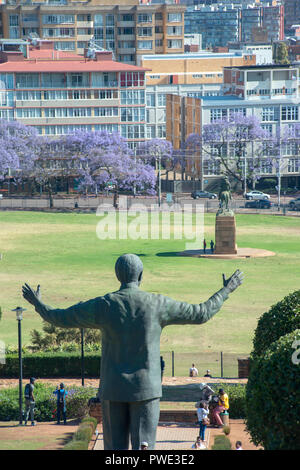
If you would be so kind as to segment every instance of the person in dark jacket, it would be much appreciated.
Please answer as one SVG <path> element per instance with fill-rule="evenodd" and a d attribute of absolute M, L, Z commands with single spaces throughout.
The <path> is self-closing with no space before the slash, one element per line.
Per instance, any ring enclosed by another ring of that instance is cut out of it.
<path fill-rule="evenodd" d="M 64 421 L 64 425 L 66 425 L 66 396 L 68 393 L 65 389 L 64 385 L 62 382 L 59 389 L 57 386 L 57 389 L 53 392 L 57 397 L 57 422 L 58 426 L 60 423 L 61 413 Z"/>

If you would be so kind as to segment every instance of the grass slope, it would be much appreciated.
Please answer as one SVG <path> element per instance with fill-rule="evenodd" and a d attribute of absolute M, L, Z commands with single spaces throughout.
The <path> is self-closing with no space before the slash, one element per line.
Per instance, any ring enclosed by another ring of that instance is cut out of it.
<path fill-rule="evenodd" d="M 17 345 L 17 324 L 12 309 L 19 305 L 27 308 L 23 322 L 23 344 L 29 343 L 31 330 L 41 326 L 41 319 L 21 297 L 21 285 L 26 282 L 33 286 L 41 284 L 43 299 L 49 305 L 65 307 L 82 300 L 98 296 L 118 288 L 118 283 L 114 274 L 114 264 L 120 254 L 131 252 L 141 255 L 144 265 L 143 289 L 193 303 L 198 303 L 206 300 L 222 286 L 222 272 L 228 276 L 238 268 L 245 272 L 245 280 L 243 286 L 233 293 L 218 315 L 207 323 L 198 327 L 192 326 L 169 326 L 162 332 L 161 351 L 174 351 L 179 354 L 203 351 L 222 351 L 242 354 L 251 351 L 253 334 L 259 316 L 287 294 L 299 288 L 300 270 L 300 218 L 259 215 L 237 215 L 237 242 L 240 247 L 261 248 L 277 252 L 275 257 L 239 260 L 215 260 L 179 257 L 174 254 L 185 249 L 185 240 L 143 240 L 100 240 L 96 235 L 96 227 L 100 217 L 88 214 L 63 214 L 28 212 L 1 212 L 0 217 L 0 251 L 3 255 L 0 265 L 0 304 L 3 314 L 0 330 L 0 339 L 10 345 Z M 205 236 L 208 242 L 214 237 L 214 214 L 205 214 Z"/>

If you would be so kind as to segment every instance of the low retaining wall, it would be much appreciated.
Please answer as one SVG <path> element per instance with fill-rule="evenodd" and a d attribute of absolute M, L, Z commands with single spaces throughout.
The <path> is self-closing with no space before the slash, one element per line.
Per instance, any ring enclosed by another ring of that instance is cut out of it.
<path fill-rule="evenodd" d="M 183 411 L 181 410 L 160 410 L 160 417 L 159 422 L 171 422 L 190 423 L 194 424 L 197 420 L 197 415 L 196 411 L 190 410 Z M 97 419 L 98 423 L 102 423 L 102 414 L 101 403 L 99 402 L 90 404 L 89 409 L 89 415 Z"/>

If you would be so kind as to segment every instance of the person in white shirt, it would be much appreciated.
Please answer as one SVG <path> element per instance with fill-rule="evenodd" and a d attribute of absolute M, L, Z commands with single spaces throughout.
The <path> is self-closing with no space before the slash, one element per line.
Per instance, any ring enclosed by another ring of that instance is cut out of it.
<path fill-rule="evenodd" d="M 237 441 L 235 447 L 236 445 L 236 450 L 243 450 L 241 441 Z"/>
<path fill-rule="evenodd" d="M 192 366 L 189 371 L 189 376 L 192 377 L 198 376 L 198 371 L 194 364 L 192 364 Z"/>
<path fill-rule="evenodd" d="M 208 422 L 208 415 L 209 413 L 208 406 L 206 403 L 200 402 L 199 409 L 198 407 L 197 412 L 198 420 L 200 428 L 199 436 L 201 440 L 201 441 L 205 442 L 205 433 Z"/>

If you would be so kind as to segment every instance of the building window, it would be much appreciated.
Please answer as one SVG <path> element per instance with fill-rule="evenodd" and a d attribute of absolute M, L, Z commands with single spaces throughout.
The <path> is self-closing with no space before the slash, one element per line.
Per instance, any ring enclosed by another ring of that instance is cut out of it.
<path fill-rule="evenodd" d="M 73 15 L 44 15 L 43 14 L 42 19 L 43 24 L 74 24 L 75 20 L 75 16 Z"/>
<path fill-rule="evenodd" d="M 158 125 L 157 128 L 157 138 L 165 138 L 166 136 L 166 126 L 164 125 Z"/>
<path fill-rule="evenodd" d="M 182 48 L 182 40 L 168 40 L 167 43 L 167 47 L 170 49 L 178 49 Z"/>
<path fill-rule="evenodd" d="M 121 91 L 121 104 L 124 105 L 143 104 L 145 104 L 145 94 L 144 90 L 128 90 L 124 91 Z"/>
<path fill-rule="evenodd" d="M 18 118 L 40 118 L 41 116 L 41 108 L 20 108 L 15 111 L 17 111 L 16 113 Z"/>
<path fill-rule="evenodd" d="M 203 169 L 204 175 L 218 175 L 221 173 L 220 168 L 220 162 L 218 161 L 214 161 L 204 160 L 203 165 Z"/>
<path fill-rule="evenodd" d="M 138 23 L 152 23 L 152 14 L 138 14 Z"/>
<path fill-rule="evenodd" d="M 128 122 L 134 122 L 145 121 L 145 108 L 131 107 L 133 108 L 121 108 L 121 121 Z"/>
<path fill-rule="evenodd" d="M 181 22 L 182 20 L 182 14 L 180 13 L 169 13 L 168 16 L 168 22 Z"/>
<path fill-rule="evenodd" d="M 143 50 L 152 50 L 153 46 L 153 41 L 149 40 L 145 41 L 139 41 L 137 42 L 138 46 L 137 45 L 138 49 Z"/>
<path fill-rule="evenodd" d="M 298 106 L 283 106 L 281 112 L 281 119 L 285 121 L 288 120 L 297 121 L 298 119 Z"/>
<path fill-rule="evenodd" d="M 228 117 L 227 116 L 227 109 L 225 108 L 218 108 L 214 109 L 211 109 L 210 112 L 210 122 L 213 122 L 220 119 Z"/>
<path fill-rule="evenodd" d="M 262 110 L 262 121 L 278 121 L 279 117 L 279 108 L 277 107 L 263 107 Z"/>
<path fill-rule="evenodd" d="M 142 72 L 130 72 L 124 73 L 126 72 L 121 72 L 120 77 L 120 86 L 123 87 L 131 87 L 144 86 L 144 73 Z"/>
<path fill-rule="evenodd" d="M 0 73 L 0 83 L 1 89 L 13 89 L 14 87 L 14 78 L 13 74 L 5 73 Z"/>
<path fill-rule="evenodd" d="M 182 27 L 180 26 L 168 26 L 167 29 L 167 34 L 170 35 L 181 36 L 182 34 Z"/>
<path fill-rule="evenodd" d="M 288 172 L 291 173 L 296 173 L 300 172 L 300 159 L 289 159 L 288 162 Z"/>
<path fill-rule="evenodd" d="M 138 30 L 138 36 L 143 37 L 147 37 L 152 36 L 152 27 L 139 27 Z"/>
<path fill-rule="evenodd" d="M 37 73 L 27 73 L 29 74 L 23 73 L 16 73 L 16 88 L 37 88 L 40 86 L 39 81 L 39 74 Z"/>
<path fill-rule="evenodd" d="M 272 136 L 273 132 L 273 125 L 271 124 L 261 124 L 261 128 L 266 132 L 267 136 Z"/>
<path fill-rule="evenodd" d="M 75 42 L 71 41 L 55 41 L 54 46 L 55 50 L 70 51 L 74 51 L 75 49 Z"/>
<path fill-rule="evenodd" d="M 164 93 L 158 93 L 157 98 L 157 105 L 162 107 L 166 106 L 166 94 Z"/>
<path fill-rule="evenodd" d="M 146 93 L 146 101 L 147 107 L 155 107 L 155 93 Z"/>
<path fill-rule="evenodd" d="M 151 126 L 148 125 L 147 127 L 146 125 L 147 139 L 151 139 L 155 138 L 155 126 L 151 125 Z"/>
<path fill-rule="evenodd" d="M 121 125 L 121 136 L 127 139 L 144 139 L 145 137 L 145 125 L 141 125 L 140 124 L 136 125 Z"/>

